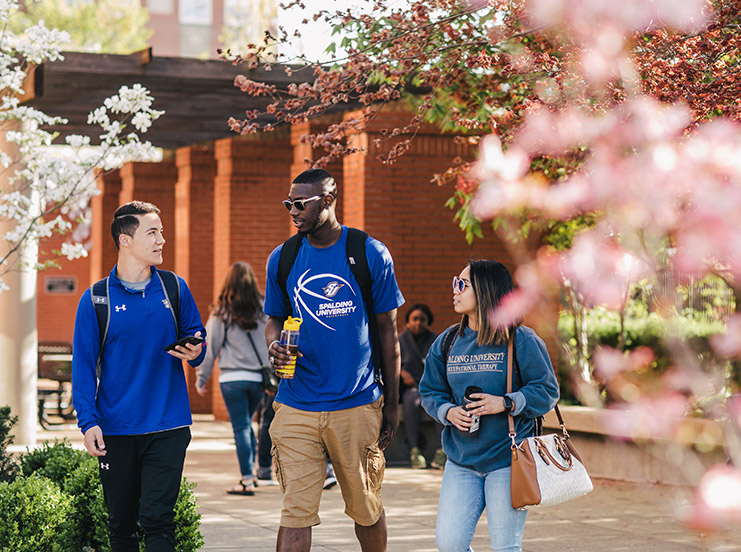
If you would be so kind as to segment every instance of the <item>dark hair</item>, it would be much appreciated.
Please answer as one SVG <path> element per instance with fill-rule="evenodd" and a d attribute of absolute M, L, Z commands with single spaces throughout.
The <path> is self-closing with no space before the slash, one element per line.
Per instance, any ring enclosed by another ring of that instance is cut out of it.
<path fill-rule="evenodd" d="M 499 305 L 503 297 L 515 289 L 510 271 L 502 263 L 492 260 L 469 260 L 471 286 L 476 298 L 478 321 L 478 345 L 506 344 L 512 333 L 521 324 L 517 322 L 507 327 L 497 326 L 492 325 L 490 316 Z M 468 327 L 468 315 L 462 315 L 460 334 L 464 333 L 464 329 Z"/>
<path fill-rule="evenodd" d="M 215 316 L 219 316 L 227 327 L 233 323 L 246 331 L 257 329 L 257 320 L 263 317 L 261 303 L 263 296 L 259 293 L 254 272 L 250 265 L 245 262 L 235 262 L 228 270 L 220 293 L 217 300 L 211 307 L 211 313 Z"/>
<path fill-rule="evenodd" d="M 119 237 L 123 234 L 133 237 L 139 225 L 139 220 L 136 215 L 142 215 L 150 213 L 154 213 L 159 214 L 161 210 L 151 203 L 140 201 L 132 201 L 122 205 L 115 211 L 111 225 L 111 232 L 116 248 L 120 249 Z"/>
<path fill-rule="evenodd" d="M 293 180 L 293 184 L 310 184 L 321 185 L 322 193 L 326 195 L 330 195 L 336 200 L 338 196 L 338 188 L 335 180 L 329 172 L 323 169 L 316 168 L 312 168 L 306 170 L 300 174 Z"/>
<path fill-rule="evenodd" d="M 419 303 L 413 305 L 406 311 L 405 320 L 408 324 L 412 311 L 419 310 L 426 314 L 428 325 L 431 326 L 434 320 L 433 315 L 428 305 Z"/>

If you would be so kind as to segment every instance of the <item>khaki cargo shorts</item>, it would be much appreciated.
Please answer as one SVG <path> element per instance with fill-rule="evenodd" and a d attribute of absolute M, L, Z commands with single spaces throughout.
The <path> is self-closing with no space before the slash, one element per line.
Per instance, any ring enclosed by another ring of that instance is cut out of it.
<path fill-rule="evenodd" d="M 321 522 L 318 513 L 328 459 L 332 462 L 345 504 L 345 513 L 360 526 L 371 526 L 379 520 L 383 512 L 380 490 L 385 468 L 385 457 L 377 445 L 382 421 L 381 409 L 383 401 L 383 396 L 373 403 L 344 410 L 324 412 L 312 412 L 300 410 L 274 401 L 275 417 L 271 424 L 272 453 L 276 466 L 277 477 L 283 492 L 283 499 L 280 526 L 295 528 L 311 527 Z"/>

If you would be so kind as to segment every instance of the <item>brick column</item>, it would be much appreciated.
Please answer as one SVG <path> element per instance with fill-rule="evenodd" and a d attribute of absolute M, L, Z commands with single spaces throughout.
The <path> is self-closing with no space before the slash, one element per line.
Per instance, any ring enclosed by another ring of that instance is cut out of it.
<path fill-rule="evenodd" d="M 276 246 L 289 237 L 289 222 L 285 209 L 280 203 L 286 196 L 290 180 L 290 172 L 293 155 L 287 130 L 248 138 L 238 137 L 219 140 L 215 145 L 217 168 L 214 190 L 214 218 L 217 222 L 214 229 L 214 296 L 218 294 L 228 267 L 235 261 L 246 261 L 252 266 L 262 292 L 265 285 L 265 268 L 268 256 Z M 214 386 L 213 412 L 218 419 L 226 419 L 226 411 L 218 391 L 218 386 Z"/>
<path fill-rule="evenodd" d="M 120 196 L 122 183 L 119 169 L 106 173 L 101 172 L 96 175 L 97 186 L 101 193 L 91 199 L 91 239 L 92 245 L 90 253 L 90 285 L 103 277 L 107 276 L 117 261 L 117 252 L 110 233 L 110 227 L 114 212 L 119 207 Z"/>
<path fill-rule="evenodd" d="M 119 200 L 121 204 L 134 200 L 149 202 L 155 204 L 161 211 L 159 215 L 163 224 L 166 243 L 164 250 L 164 262 L 158 267 L 167 270 L 174 270 L 175 264 L 175 257 L 178 251 L 175 237 L 175 195 L 174 190 L 177 179 L 177 171 L 174 161 L 171 156 L 158 163 L 147 163 L 141 162 L 127 163 L 120 169 L 121 181 L 122 185 Z"/>
<path fill-rule="evenodd" d="M 304 138 L 309 134 L 326 130 L 328 125 L 340 121 L 340 116 L 330 116 L 304 123 L 292 125 L 291 130 L 291 144 L 293 148 L 293 161 L 291 168 L 289 184 L 299 174 L 312 166 L 315 161 L 324 156 L 326 152 L 322 149 L 314 149 L 309 141 Z M 336 214 L 339 221 L 343 223 L 343 204 L 345 200 L 344 185 L 344 164 L 342 158 L 329 163 L 322 167 L 333 176 L 338 186 L 339 194 L 336 206 Z M 289 225 L 291 234 L 295 233 L 295 227 Z M 289 186 L 285 187 L 285 196 L 288 194 Z"/>
<path fill-rule="evenodd" d="M 178 179 L 175 185 L 175 240 L 177 249 L 175 256 L 175 272 L 188 282 L 204 324 L 209 317 L 209 306 L 213 300 L 213 241 L 215 219 L 213 210 L 214 204 L 214 180 L 216 173 L 216 162 L 214 156 L 214 147 L 210 146 L 191 146 L 178 149 L 175 155 L 175 162 L 178 173 Z M 195 390 L 195 369 L 184 363 L 190 398 L 192 411 L 198 413 L 210 413 L 212 401 L 211 392 L 203 398 Z M 213 390 L 217 380 L 213 380 L 207 388 Z"/>

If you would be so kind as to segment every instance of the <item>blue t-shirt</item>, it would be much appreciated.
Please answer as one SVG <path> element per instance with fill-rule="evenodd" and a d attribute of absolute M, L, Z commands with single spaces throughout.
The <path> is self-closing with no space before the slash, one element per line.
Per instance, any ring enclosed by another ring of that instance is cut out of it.
<path fill-rule="evenodd" d="M 378 399 L 383 392 L 375 382 L 368 319 L 360 288 L 348 265 L 346 254 L 347 227 L 343 226 L 342 235 L 336 243 L 326 248 L 314 248 L 307 239 L 302 240 L 296 259 L 287 280 L 287 288 L 293 308 L 293 315 L 303 320 L 300 330 L 299 349 L 303 356 L 298 358 L 295 378 L 281 381 L 276 400 L 292 407 L 309 411 L 335 411 L 368 404 Z M 403 305 L 404 299 L 396 281 L 391 255 L 381 242 L 369 237 L 366 241 L 366 253 L 372 280 L 373 306 L 375 313 L 385 313 Z M 288 316 L 281 289 L 277 281 L 277 270 L 282 244 L 272 252 L 267 264 L 267 281 L 264 308 L 266 315 L 280 318 Z"/>

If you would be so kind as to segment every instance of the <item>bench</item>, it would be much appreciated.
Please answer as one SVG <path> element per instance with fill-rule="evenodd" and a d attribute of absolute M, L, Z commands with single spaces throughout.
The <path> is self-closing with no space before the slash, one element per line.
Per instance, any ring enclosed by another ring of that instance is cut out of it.
<path fill-rule="evenodd" d="M 55 341 L 41 341 L 38 345 L 38 384 L 37 388 L 38 406 L 38 420 L 43 429 L 49 430 L 51 425 L 59 425 L 74 417 L 72 402 L 71 371 L 72 359 L 72 346 L 69 342 Z M 49 418 L 50 414 L 59 417 L 62 421 L 53 421 Z M 54 398 L 51 405 L 47 404 L 47 399 Z"/>

